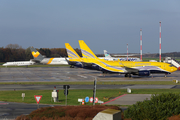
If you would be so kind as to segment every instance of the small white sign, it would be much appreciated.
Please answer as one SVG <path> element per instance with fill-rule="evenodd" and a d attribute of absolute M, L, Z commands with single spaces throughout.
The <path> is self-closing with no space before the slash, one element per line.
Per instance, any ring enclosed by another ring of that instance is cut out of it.
<path fill-rule="evenodd" d="M 52 97 L 55 98 L 57 97 L 57 92 L 52 92 Z"/>
<path fill-rule="evenodd" d="M 127 88 L 127 92 L 130 93 L 131 93 L 131 89 L 129 88 Z"/>
<path fill-rule="evenodd" d="M 101 104 L 105 102 L 100 100 L 97 102 Z"/>
<path fill-rule="evenodd" d="M 25 97 L 25 93 L 22 93 L 22 97 Z"/>
<path fill-rule="evenodd" d="M 78 99 L 78 102 L 82 102 L 84 100 L 82 99 Z"/>
<path fill-rule="evenodd" d="M 176 80 L 176 83 L 178 83 L 178 80 Z"/>

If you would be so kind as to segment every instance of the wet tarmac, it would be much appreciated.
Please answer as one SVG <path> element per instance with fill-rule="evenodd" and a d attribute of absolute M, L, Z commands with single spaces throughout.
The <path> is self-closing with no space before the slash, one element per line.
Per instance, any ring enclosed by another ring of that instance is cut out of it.
<path fill-rule="evenodd" d="M 154 74 L 147 77 L 132 76 L 132 78 L 126 78 L 125 79 L 124 74 L 102 74 L 102 72 L 93 70 L 82 69 L 80 68 L 69 68 L 68 66 L 66 67 L 45 67 L 25 68 L 19 68 L 21 67 L 13 68 L 0 68 L 0 82 L 49 82 L 68 81 L 93 81 L 95 77 L 100 81 L 171 81 L 174 79 L 180 80 L 180 71 L 177 71 L 171 74 L 167 75 L 167 77 L 164 77 L 164 74 Z"/>

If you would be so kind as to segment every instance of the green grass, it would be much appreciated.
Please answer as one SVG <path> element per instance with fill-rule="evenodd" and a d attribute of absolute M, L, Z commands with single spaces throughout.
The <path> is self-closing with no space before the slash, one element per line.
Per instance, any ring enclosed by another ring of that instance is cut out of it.
<path fill-rule="evenodd" d="M 180 83 L 175 83 L 172 81 L 130 81 L 126 80 L 128 81 L 97 81 L 97 84 L 100 85 L 179 85 Z M 75 82 L 0 82 L 0 85 L 62 85 L 66 84 L 73 85 L 91 85 L 95 83 L 92 81 L 77 81 Z"/>
<path fill-rule="evenodd" d="M 35 95 L 42 95 L 42 100 L 41 98 L 40 104 L 54 104 L 65 105 L 65 99 L 64 90 L 59 90 L 59 102 L 54 103 L 53 100 L 51 102 L 51 94 L 52 90 L 22 90 L 18 91 L 0 91 L 0 101 L 13 102 L 33 103 L 36 104 L 36 102 L 34 96 Z M 87 89 L 81 90 L 73 90 L 69 89 L 69 93 L 67 97 L 67 104 L 70 105 L 80 105 L 80 103 L 78 103 L 78 98 L 85 98 L 86 96 L 91 97 L 93 96 L 93 90 L 85 90 Z M 111 89 L 99 90 L 99 88 L 96 92 L 96 96 L 97 96 L 99 100 L 101 100 L 105 102 L 109 100 L 110 98 L 114 98 L 119 96 L 123 94 L 128 94 L 126 89 Z M 172 93 L 179 93 L 179 89 L 132 89 L 132 93 L 130 94 L 156 94 L 167 93 L 171 92 Z M 25 93 L 25 97 L 23 102 L 22 100 L 22 96 L 21 98 L 22 93 Z M 88 102 L 87 105 L 92 105 L 92 103 Z"/>

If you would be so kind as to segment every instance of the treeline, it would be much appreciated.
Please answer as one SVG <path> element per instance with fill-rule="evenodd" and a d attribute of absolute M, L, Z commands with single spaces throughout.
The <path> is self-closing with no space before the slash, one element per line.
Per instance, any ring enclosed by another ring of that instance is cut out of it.
<path fill-rule="evenodd" d="M 27 61 L 31 59 L 33 59 L 33 57 L 30 50 L 30 47 L 26 49 L 24 49 L 20 46 L 17 44 L 10 44 L 5 47 L 6 48 L 1 47 L 0 50 L 0 62 L 4 62 L 17 61 Z M 39 48 L 41 49 L 37 49 L 43 56 L 48 57 L 66 57 L 68 56 L 65 48 L 50 48 L 52 49 L 46 48 Z M 81 56 L 82 56 L 81 53 L 80 49 L 76 48 L 77 49 L 73 49 Z"/>
<path fill-rule="evenodd" d="M 33 59 L 33 57 L 30 50 L 30 47 L 26 49 L 23 48 L 17 44 L 10 44 L 5 47 L 6 48 L 1 47 L 0 50 L 0 62 L 4 62 L 17 61 L 27 61 L 31 59 Z M 36 48 L 42 55 L 49 58 L 50 57 L 68 57 L 67 53 L 65 48 L 42 48 L 38 49 Z M 176 57 L 180 57 L 180 52 L 173 52 L 169 53 L 162 53 L 161 57 L 172 57 L 172 58 Z M 154 58 L 158 58 L 159 56 L 160 55 L 156 53 L 154 54 L 143 54 L 143 57 Z M 74 49 L 82 58 L 81 50 L 77 48 L 75 49 Z M 97 54 L 98 57 L 104 57 L 104 54 Z M 137 57 L 139 57 L 138 55 Z"/>

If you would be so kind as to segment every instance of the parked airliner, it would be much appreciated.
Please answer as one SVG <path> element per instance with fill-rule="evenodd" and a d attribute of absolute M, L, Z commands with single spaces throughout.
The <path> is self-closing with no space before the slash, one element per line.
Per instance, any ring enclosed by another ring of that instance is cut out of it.
<path fill-rule="evenodd" d="M 114 60 L 127 61 L 142 61 L 138 58 L 134 57 L 128 57 L 128 60 L 127 57 L 113 57 L 106 51 L 108 50 L 104 50 L 104 56 L 106 57 L 98 57 L 98 58 L 110 61 Z"/>
<path fill-rule="evenodd" d="M 165 74 L 165 76 L 175 71 L 180 69 L 179 65 L 180 64 L 175 61 L 171 59 L 171 63 L 170 60 L 168 63 L 162 62 L 145 62 L 127 61 L 119 61 L 121 60 L 115 61 L 108 61 L 100 59 L 97 57 L 85 43 L 83 40 L 79 40 L 79 43 L 81 50 L 83 58 L 81 61 L 76 60 L 72 59 L 69 59 L 69 61 L 79 62 L 82 63 L 82 67 L 84 68 L 84 64 L 88 64 L 93 69 L 101 70 L 104 73 L 108 73 L 106 72 L 112 73 L 125 74 L 125 77 L 131 77 L 131 75 L 146 76 L 148 76 L 152 74 Z"/>
<path fill-rule="evenodd" d="M 5 63 L 1 66 L 7 66 L 5 67 L 10 66 L 27 66 L 35 64 L 35 62 L 31 60 L 29 61 L 22 61 L 8 62 Z"/>
<path fill-rule="evenodd" d="M 35 48 L 31 47 L 30 48 L 30 49 L 35 61 L 43 64 L 56 65 L 68 65 L 68 61 L 67 63 L 66 58 L 60 58 L 62 57 L 56 58 L 46 58 L 41 55 Z"/>

